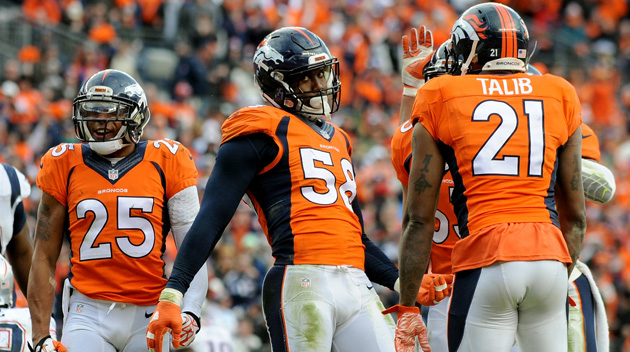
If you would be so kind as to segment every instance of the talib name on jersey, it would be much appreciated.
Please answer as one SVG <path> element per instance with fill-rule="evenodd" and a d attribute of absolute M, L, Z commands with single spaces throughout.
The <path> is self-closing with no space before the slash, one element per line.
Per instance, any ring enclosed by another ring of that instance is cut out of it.
<path fill-rule="evenodd" d="M 481 82 L 484 95 L 508 95 L 529 94 L 533 92 L 530 79 L 528 78 L 506 78 L 502 79 L 486 78 L 476 78 L 477 81 Z"/>

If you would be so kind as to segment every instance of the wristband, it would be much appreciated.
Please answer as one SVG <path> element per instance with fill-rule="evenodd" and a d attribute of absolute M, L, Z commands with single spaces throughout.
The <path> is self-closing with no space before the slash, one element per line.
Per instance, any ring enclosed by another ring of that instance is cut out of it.
<path fill-rule="evenodd" d="M 166 301 L 174 304 L 180 307 L 183 299 L 183 294 L 179 291 L 175 289 L 171 288 L 165 288 L 161 293 L 159 299 L 159 301 Z"/>
<path fill-rule="evenodd" d="M 403 94 L 404 96 L 415 97 L 417 96 L 417 92 L 418 88 L 405 86 L 403 89 Z"/>

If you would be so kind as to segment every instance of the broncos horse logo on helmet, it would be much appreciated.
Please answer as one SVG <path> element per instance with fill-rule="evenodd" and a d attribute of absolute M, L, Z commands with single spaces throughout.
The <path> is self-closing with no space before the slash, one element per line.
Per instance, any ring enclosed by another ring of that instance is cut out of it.
<path fill-rule="evenodd" d="M 453 63 L 451 73 L 456 74 L 478 73 L 482 71 L 511 71 L 526 72 L 529 58 L 529 35 L 525 24 L 521 17 L 512 9 L 504 5 L 496 3 L 484 3 L 472 7 L 463 13 L 454 25 L 451 34 L 452 46 L 451 55 Z"/>
<path fill-rule="evenodd" d="M 337 58 L 333 57 L 324 42 L 316 35 L 307 29 L 299 27 L 285 27 L 272 32 L 260 43 L 254 55 L 253 62 L 256 82 L 264 99 L 274 106 L 305 117 L 312 120 L 323 118 L 329 119 L 331 114 L 339 109 L 341 85 L 339 78 L 339 63 Z M 298 81 L 309 73 L 321 68 L 326 76 L 326 88 L 314 91 L 301 91 L 297 86 Z"/>

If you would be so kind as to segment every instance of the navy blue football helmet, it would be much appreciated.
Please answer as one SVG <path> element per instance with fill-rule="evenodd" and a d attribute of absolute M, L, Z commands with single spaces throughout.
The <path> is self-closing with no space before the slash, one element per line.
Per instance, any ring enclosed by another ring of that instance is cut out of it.
<path fill-rule="evenodd" d="M 341 83 L 339 79 L 339 63 L 337 58 L 333 57 L 326 45 L 319 37 L 307 29 L 299 27 L 286 27 L 274 31 L 265 37 L 258 47 L 253 58 L 253 63 L 256 82 L 264 99 L 274 106 L 306 117 L 310 119 L 330 118 L 330 114 L 338 110 L 340 101 Z M 299 80 L 312 71 L 322 69 L 326 77 L 327 87 L 316 91 L 301 91 L 298 87 Z"/>
<path fill-rule="evenodd" d="M 449 56 L 449 50 L 451 43 L 451 39 L 448 39 L 435 50 L 430 60 L 423 69 L 423 74 L 426 83 L 433 78 L 440 76 L 449 72 L 451 63 L 451 60 Z"/>
<path fill-rule="evenodd" d="M 451 33 L 452 47 L 451 54 L 453 62 L 451 73 L 461 75 L 470 73 L 474 74 L 482 71 L 509 71 L 526 72 L 529 56 L 529 35 L 525 24 L 519 14 L 507 6 L 497 3 L 483 3 L 471 7 L 463 13 L 455 23 Z"/>
<path fill-rule="evenodd" d="M 73 101 L 73 114 L 72 119 L 74 123 L 76 136 L 80 141 L 95 143 L 122 140 L 131 143 L 136 143 L 140 140 L 143 130 L 150 118 L 150 113 L 145 92 L 135 79 L 121 71 L 109 69 L 98 72 L 90 77 L 81 87 L 77 96 Z M 115 137 L 107 140 L 101 140 L 94 137 L 88 128 L 88 122 L 102 120 L 104 114 L 109 116 L 108 121 L 121 121 L 123 126 Z"/>

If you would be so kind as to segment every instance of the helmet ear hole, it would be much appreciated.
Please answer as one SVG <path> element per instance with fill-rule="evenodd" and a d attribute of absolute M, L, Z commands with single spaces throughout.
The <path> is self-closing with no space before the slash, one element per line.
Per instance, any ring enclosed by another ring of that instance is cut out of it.
<path fill-rule="evenodd" d="M 284 104 L 285 97 L 285 93 L 283 88 L 277 88 L 274 97 L 274 101 L 281 106 Z"/>

